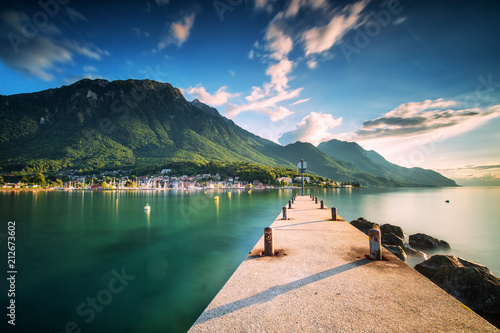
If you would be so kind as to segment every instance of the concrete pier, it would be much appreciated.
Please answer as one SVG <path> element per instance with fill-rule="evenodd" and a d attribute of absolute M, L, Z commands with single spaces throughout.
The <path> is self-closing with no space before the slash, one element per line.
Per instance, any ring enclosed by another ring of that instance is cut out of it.
<path fill-rule="evenodd" d="M 500 331 L 388 251 L 383 251 L 383 261 L 369 260 L 369 240 L 367 236 L 339 217 L 332 222 L 330 209 L 320 209 L 310 197 L 298 196 L 286 221 L 281 219 L 281 213 L 272 224 L 275 256 L 260 256 L 264 249 L 264 237 L 260 239 L 253 249 L 191 328 L 189 332 L 425 332 L 496 332 Z"/>

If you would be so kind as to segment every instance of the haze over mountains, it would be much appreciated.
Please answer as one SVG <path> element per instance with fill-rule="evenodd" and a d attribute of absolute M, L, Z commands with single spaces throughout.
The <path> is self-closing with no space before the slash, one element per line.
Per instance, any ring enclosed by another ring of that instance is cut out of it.
<path fill-rule="evenodd" d="M 419 168 L 404 168 L 391 163 L 374 151 L 366 151 L 356 143 L 333 140 L 322 143 L 317 147 L 309 143 L 298 142 L 283 146 L 257 136 L 243 129 L 230 120 L 220 115 L 217 110 L 197 100 L 190 102 L 185 99 L 180 90 L 167 83 L 145 80 L 112 81 L 84 79 L 69 86 L 34 93 L 5 96 L 0 96 L 0 165 L 4 171 L 56 171 L 67 168 L 90 170 L 102 170 L 123 169 L 152 164 L 167 165 L 169 161 L 189 160 L 206 161 L 248 162 L 271 166 L 295 168 L 296 163 L 302 158 L 308 162 L 308 171 L 338 181 L 357 181 L 363 185 L 380 186 L 456 186 L 455 182 L 433 171 Z"/>

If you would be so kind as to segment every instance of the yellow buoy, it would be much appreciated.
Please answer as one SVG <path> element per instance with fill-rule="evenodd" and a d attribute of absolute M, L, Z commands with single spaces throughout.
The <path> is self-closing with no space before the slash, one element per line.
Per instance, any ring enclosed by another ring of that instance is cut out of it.
<path fill-rule="evenodd" d="M 219 201 L 219 197 L 217 196 L 215 196 L 214 199 L 215 201 Z"/>
<path fill-rule="evenodd" d="M 228 196 L 231 196 L 231 192 L 228 192 Z"/>

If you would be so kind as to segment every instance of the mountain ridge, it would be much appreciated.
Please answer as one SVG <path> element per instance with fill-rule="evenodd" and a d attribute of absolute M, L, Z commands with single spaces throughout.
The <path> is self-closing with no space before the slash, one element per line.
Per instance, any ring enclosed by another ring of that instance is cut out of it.
<path fill-rule="evenodd" d="M 360 181 L 363 185 L 384 186 L 400 186 L 406 184 L 403 178 L 393 179 L 387 177 L 396 173 L 392 170 L 398 166 L 376 161 L 364 155 L 371 162 L 375 173 L 367 172 L 365 166 L 349 156 L 334 156 L 308 143 L 296 143 L 283 146 L 249 132 L 223 116 L 216 109 L 197 100 L 187 101 L 180 90 L 170 84 L 149 80 L 119 80 L 115 81 L 83 79 L 70 85 L 38 92 L 6 96 L 0 95 L 0 166 L 6 170 L 20 172 L 32 170 L 56 171 L 68 168 L 87 170 L 113 169 L 158 164 L 184 160 L 207 161 L 247 162 L 270 166 L 294 168 L 297 161 L 303 158 L 308 160 L 310 172 L 339 181 Z M 439 178 L 435 182 L 424 186 L 439 186 Z M 414 182 L 420 186 L 426 183 Z"/>

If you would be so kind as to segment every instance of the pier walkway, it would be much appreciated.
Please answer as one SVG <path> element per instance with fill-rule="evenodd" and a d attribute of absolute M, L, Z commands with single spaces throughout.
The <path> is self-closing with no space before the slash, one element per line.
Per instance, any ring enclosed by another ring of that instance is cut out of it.
<path fill-rule="evenodd" d="M 276 256 L 258 256 L 264 249 L 264 241 L 262 237 L 246 258 L 191 328 L 189 332 L 391 332 L 496 332 L 500 331 L 388 251 L 383 251 L 384 261 L 373 261 L 366 258 L 369 253 L 369 238 L 344 220 L 332 221 L 330 209 L 320 209 L 320 203 L 316 204 L 307 196 L 298 196 L 288 214 L 289 220 L 282 220 L 281 213 L 272 224 L 274 233 Z"/>

